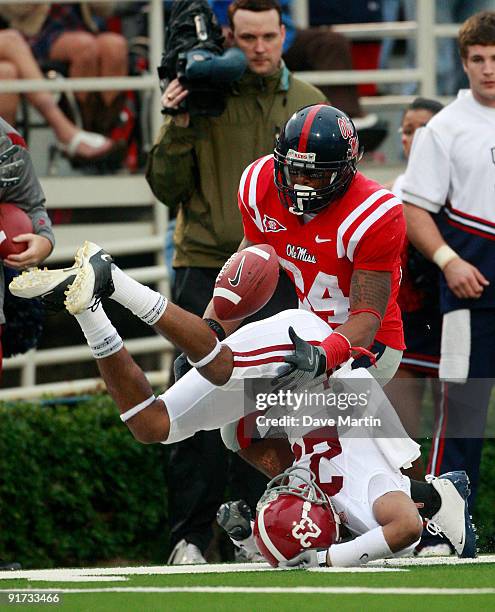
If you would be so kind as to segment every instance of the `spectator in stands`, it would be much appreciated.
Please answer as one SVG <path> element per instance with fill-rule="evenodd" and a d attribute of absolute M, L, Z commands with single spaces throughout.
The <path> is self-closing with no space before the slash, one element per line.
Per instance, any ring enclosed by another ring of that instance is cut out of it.
<path fill-rule="evenodd" d="M 34 229 L 33 233 L 19 235 L 14 241 L 27 242 L 27 249 L 18 255 L 12 255 L 0 262 L 0 380 L 2 369 L 2 333 L 5 322 L 3 307 L 5 293 L 4 266 L 19 270 L 34 266 L 44 261 L 52 251 L 54 243 L 54 238 L 49 217 L 45 208 L 45 198 L 40 184 L 35 174 L 31 160 L 24 141 L 20 135 L 5 120 L 0 117 L 0 207 L 2 202 L 7 202 L 16 204 L 30 216 Z M 10 563 L 0 560 L 0 570 L 7 570 L 20 569 L 20 565 L 16 563 Z"/>
<path fill-rule="evenodd" d="M 416 132 L 402 188 L 405 200 L 409 239 L 426 257 L 436 263 L 441 271 L 440 305 L 443 316 L 440 369 L 443 400 L 433 440 L 430 460 L 431 474 L 465 468 L 471 480 L 470 505 L 472 509 L 478 485 L 480 460 L 485 423 L 495 370 L 495 249 L 494 244 L 495 211 L 493 206 L 495 105 L 495 10 L 475 14 L 462 24 L 458 37 L 459 48 L 464 70 L 469 80 L 470 89 L 460 90 L 456 99 Z"/>
<path fill-rule="evenodd" d="M 286 32 L 283 50 L 283 58 L 290 71 L 324 71 L 353 70 L 350 42 L 343 35 L 328 28 L 311 27 L 306 29 L 299 29 L 295 27 L 292 17 L 294 0 L 280 0 L 282 11 L 282 17 Z M 375 148 L 379 145 L 377 134 L 372 131 L 379 126 L 379 119 L 375 113 L 366 115 L 361 106 L 356 85 L 328 85 L 319 87 L 331 104 L 346 112 L 352 119 L 359 133 L 360 141 L 366 152 Z M 228 25 L 225 19 L 226 9 L 230 0 L 212 0 L 211 3 L 222 25 Z M 320 3 L 320 10 L 328 11 L 328 2 Z M 379 131 L 382 139 L 386 134 L 383 123 Z"/>
<path fill-rule="evenodd" d="M 246 165 L 261 155 L 271 153 L 281 126 L 300 107 L 326 100 L 319 90 L 293 77 L 281 60 L 285 31 L 281 18 L 281 9 L 277 0 L 236 0 L 228 7 L 234 40 L 247 56 L 248 70 L 232 88 L 225 111 L 220 117 L 190 117 L 188 113 L 167 117 L 149 157 L 147 179 L 154 193 L 166 206 L 179 208 L 175 236 L 176 252 L 174 262 L 176 274 L 172 292 L 174 302 L 195 314 L 202 315 L 211 297 L 216 276 L 226 259 L 236 250 L 243 236 L 242 222 L 237 206 L 237 191 L 240 178 Z M 172 551 L 170 563 L 205 562 L 204 555 L 212 535 L 211 526 L 218 508 L 224 498 L 228 457 L 218 431 L 204 432 L 174 446 L 170 456 L 168 476 Z M 289 280 L 284 276 L 273 299 L 257 316 L 261 318 L 298 304 Z M 244 485 L 251 488 L 247 493 L 251 505 L 255 504 L 266 482 L 251 467 L 248 474 L 242 460 L 232 454 L 231 458 Z M 175 110 L 188 93 L 175 78 L 165 89 L 162 99 L 163 107 Z"/>
<path fill-rule="evenodd" d="M 52 61 L 68 64 L 68 76 L 72 78 L 89 77 L 113 77 L 126 76 L 128 72 L 128 46 L 125 38 L 117 33 L 105 31 L 105 18 L 111 15 L 113 8 L 111 3 L 86 3 L 66 4 L 46 3 L 42 4 L 19 3 L 0 6 L 0 16 L 13 28 L 22 33 L 28 42 L 37 61 L 44 65 Z M 100 92 L 75 92 L 80 109 L 82 128 L 110 136 L 112 130 L 119 122 L 125 98 L 125 93 L 113 90 Z M 120 143 L 116 148 L 124 148 Z"/>
<path fill-rule="evenodd" d="M 31 103 L 53 129 L 61 150 L 70 158 L 86 161 L 96 160 L 107 156 L 112 149 L 112 142 L 99 134 L 85 131 L 77 127 L 62 111 L 58 106 L 55 98 L 51 93 L 43 92 L 32 92 L 25 95 Z M 29 79 L 43 79 L 43 75 L 26 42 L 15 29 L 0 30 L 0 80 Z M 15 124 L 17 109 L 19 101 L 19 94 L 1 93 L 0 98 L 0 113 L 10 124 Z"/>
<path fill-rule="evenodd" d="M 386 393 L 399 414 L 401 420 L 409 435 L 414 438 L 418 438 L 423 397 L 427 386 L 427 379 L 432 379 L 432 389 L 435 399 L 439 395 L 438 377 L 438 369 L 440 350 L 441 316 L 439 310 L 438 269 L 406 241 L 403 252 L 402 261 L 403 275 L 398 300 L 402 312 L 406 349 L 403 354 L 400 366 L 394 378 L 386 387 Z M 408 159 L 415 130 L 427 124 L 432 117 L 443 108 L 442 104 L 432 99 L 416 98 L 406 109 L 402 118 L 400 131 L 404 157 Z M 424 478 L 424 468 L 420 458 L 407 473 L 411 477 L 419 480 Z M 405 174 L 400 174 L 390 188 L 399 199 L 403 200 L 402 185 Z"/>

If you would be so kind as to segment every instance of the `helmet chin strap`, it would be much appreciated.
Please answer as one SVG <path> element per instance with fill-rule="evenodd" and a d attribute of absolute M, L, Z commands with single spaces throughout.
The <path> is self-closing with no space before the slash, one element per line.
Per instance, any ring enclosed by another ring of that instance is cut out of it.
<path fill-rule="evenodd" d="M 289 207 L 289 212 L 298 215 L 304 214 L 304 201 L 310 199 L 308 198 L 312 196 L 316 196 L 316 192 L 313 188 L 306 185 L 294 184 L 293 188 L 296 195 L 296 199 L 298 208 L 294 207 Z M 305 195 L 300 195 L 302 191 Z"/>

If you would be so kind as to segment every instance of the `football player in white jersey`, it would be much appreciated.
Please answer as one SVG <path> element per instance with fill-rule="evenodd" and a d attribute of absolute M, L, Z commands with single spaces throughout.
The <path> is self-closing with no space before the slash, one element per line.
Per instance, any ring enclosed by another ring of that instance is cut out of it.
<path fill-rule="evenodd" d="M 144 443 L 162 442 L 168 444 L 182 440 L 203 429 L 214 429 L 240 418 L 244 413 L 244 378 L 272 378 L 287 366 L 279 359 L 291 355 L 290 326 L 304 341 L 318 343 L 332 333 L 331 327 L 315 314 L 304 310 L 286 311 L 268 319 L 245 326 L 220 343 L 205 321 L 171 303 L 161 294 L 134 280 L 113 264 L 111 256 L 95 244 L 86 241 L 77 253 L 74 267 L 61 270 L 29 270 L 10 284 L 11 292 L 20 297 L 29 298 L 49 295 L 52 303 L 57 302 L 75 316 L 86 338 L 106 385 L 120 412 L 120 417 L 137 439 Z M 342 508 L 356 517 L 353 532 L 362 534 L 351 543 L 334 543 L 332 553 L 308 552 L 293 562 L 297 565 L 330 564 L 337 566 L 356 565 L 402 551 L 412 546 L 420 536 L 422 523 L 415 504 L 411 499 L 409 479 L 401 475 L 399 467 L 417 457 L 419 447 L 406 437 L 397 446 L 386 444 L 379 449 L 370 438 L 370 452 L 353 460 L 354 484 L 366 465 L 366 474 L 357 488 L 338 487 L 333 491 L 336 504 L 342 491 Z M 185 352 L 193 368 L 163 394 L 156 398 L 145 375 L 126 350 L 117 331 L 106 315 L 100 301 L 107 296 L 118 302 Z M 418 502 L 430 505 L 430 520 L 452 541 L 456 542 L 461 556 L 476 556 L 475 535 L 465 508 L 469 490 L 466 475 L 458 474 L 433 480 L 432 486 L 422 483 L 428 493 Z M 344 478 L 350 458 L 332 449 L 328 452 L 320 446 L 310 449 L 305 445 L 298 460 L 307 459 L 310 467 L 315 469 L 320 485 L 333 486 Z M 329 462 L 335 455 L 342 455 L 343 464 Z M 311 462 L 315 454 L 319 460 L 316 468 Z M 361 530 L 355 526 L 359 520 L 362 524 Z M 299 443 L 296 435 L 292 446 Z M 320 468 L 320 459 L 327 462 Z"/>
<path fill-rule="evenodd" d="M 439 414 L 430 457 L 431 473 L 436 474 L 451 469 L 465 469 L 469 475 L 473 490 L 469 501 L 472 508 L 479 479 L 479 469 L 485 423 L 495 370 L 495 224 L 494 192 L 495 187 L 495 10 L 473 14 L 460 28 L 458 42 L 463 65 L 471 89 L 460 90 L 456 99 L 416 132 L 402 188 L 405 201 L 409 241 L 440 268 L 440 306 L 443 316 L 440 368 L 439 373 L 444 401 Z"/>

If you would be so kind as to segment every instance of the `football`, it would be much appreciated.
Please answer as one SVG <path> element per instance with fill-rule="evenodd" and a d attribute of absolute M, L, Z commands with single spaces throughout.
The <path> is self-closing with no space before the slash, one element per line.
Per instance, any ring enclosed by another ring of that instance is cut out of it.
<path fill-rule="evenodd" d="M 232 255 L 224 265 L 217 277 L 213 295 L 213 302 L 216 313 L 221 320 L 229 321 L 243 319 L 255 313 L 267 303 L 275 291 L 279 276 L 279 264 L 275 250 L 269 244 L 248 247 Z"/>
<path fill-rule="evenodd" d="M 22 253 L 27 247 L 27 242 L 21 242 L 17 243 L 12 241 L 13 238 L 21 234 L 34 232 L 30 217 L 24 211 L 14 204 L 6 203 L 0 203 L 0 259 L 4 259 L 10 255 Z"/>

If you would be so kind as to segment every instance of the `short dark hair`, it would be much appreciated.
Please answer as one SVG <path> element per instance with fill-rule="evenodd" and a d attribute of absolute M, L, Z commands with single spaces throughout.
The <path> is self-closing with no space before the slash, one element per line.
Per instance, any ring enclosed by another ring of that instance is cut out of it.
<path fill-rule="evenodd" d="M 436 100 L 428 98 L 420 97 L 416 97 L 413 101 L 406 109 L 406 112 L 410 110 L 426 110 L 430 112 L 434 115 L 440 111 L 444 108 L 443 104 Z"/>
<path fill-rule="evenodd" d="M 468 46 L 479 45 L 486 46 L 495 45 L 495 11 L 483 11 L 473 15 L 464 22 L 459 30 L 458 41 L 459 51 L 462 59 L 466 59 L 468 55 Z"/>
<path fill-rule="evenodd" d="M 232 30 L 234 30 L 233 18 L 236 11 L 241 9 L 256 12 L 268 11 L 273 9 L 277 11 L 279 15 L 279 23 L 282 24 L 282 10 L 278 0 L 233 0 L 228 7 L 228 14 L 229 24 Z"/>

